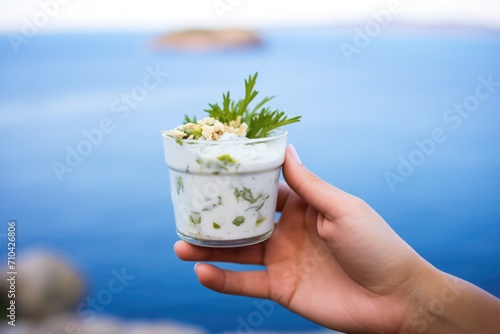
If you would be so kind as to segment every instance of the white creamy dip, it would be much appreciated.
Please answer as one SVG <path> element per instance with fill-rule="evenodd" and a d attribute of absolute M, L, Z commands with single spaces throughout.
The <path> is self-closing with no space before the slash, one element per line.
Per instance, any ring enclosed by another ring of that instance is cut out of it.
<path fill-rule="evenodd" d="M 279 180 L 280 168 L 283 162 L 286 144 L 286 131 L 274 131 L 270 137 L 255 139 L 248 139 L 229 134 L 216 141 L 204 140 L 185 140 L 173 138 L 164 132 L 163 136 L 166 162 L 170 169 L 171 193 L 178 235 L 188 241 L 198 244 L 219 247 L 250 244 L 261 241 L 270 236 L 274 227 L 274 218 Z"/>

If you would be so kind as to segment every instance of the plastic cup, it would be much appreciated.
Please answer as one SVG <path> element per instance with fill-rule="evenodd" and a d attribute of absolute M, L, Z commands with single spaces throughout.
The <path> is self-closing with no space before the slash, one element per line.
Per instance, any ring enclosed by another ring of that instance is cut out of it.
<path fill-rule="evenodd" d="M 192 244 L 209 247 L 233 247 L 251 245 L 268 239 L 273 231 L 281 165 L 284 160 L 287 132 L 283 130 L 275 130 L 268 137 L 255 139 L 211 141 L 205 140 L 181 140 L 163 134 L 165 158 L 169 171 L 171 190 L 177 233 L 180 238 Z"/>

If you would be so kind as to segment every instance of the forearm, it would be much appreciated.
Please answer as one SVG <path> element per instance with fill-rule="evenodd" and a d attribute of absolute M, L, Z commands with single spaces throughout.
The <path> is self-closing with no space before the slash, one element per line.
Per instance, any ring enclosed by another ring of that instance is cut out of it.
<path fill-rule="evenodd" d="M 500 300 L 470 283 L 450 275 L 435 270 L 430 276 L 428 284 L 424 284 L 423 292 L 415 299 L 416 304 L 403 326 L 402 334 L 417 333 L 431 334 L 436 333 L 451 333 L 455 334 L 462 333 L 497 333 L 500 328 Z"/>

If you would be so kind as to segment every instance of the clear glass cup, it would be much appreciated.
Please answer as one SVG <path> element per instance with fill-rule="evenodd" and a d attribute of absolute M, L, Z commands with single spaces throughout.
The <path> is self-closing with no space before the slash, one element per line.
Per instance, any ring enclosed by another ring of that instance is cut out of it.
<path fill-rule="evenodd" d="M 174 138 L 163 133 L 165 159 L 169 169 L 171 195 L 174 211 L 177 233 L 180 238 L 192 244 L 210 247 L 233 247 L 251 245 L 268 239 L 273 231 L 281 165 L 284 160 L 287 132 L 283 130 L 275 130 L 268 137 L 255 139 L 214 141 L 200 140 L 183 140 Z"/>

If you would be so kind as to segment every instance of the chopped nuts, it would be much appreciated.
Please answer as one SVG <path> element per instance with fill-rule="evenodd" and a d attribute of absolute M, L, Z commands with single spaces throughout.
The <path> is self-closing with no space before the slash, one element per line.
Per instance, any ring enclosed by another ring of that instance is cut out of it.
<path fill-rule="evenodd" d="M 179 130 L 175 129 L 172 130 L 168 131 L 168 134 L 173 137 L 175 138 L 179 138 L 180 139 L 185 137 L 186 135 L 187 134 Z"/>
<path fill-rule="evenodd" d="M 231 121 L 228 125 L 210 117 L 205 118 L 194 123 L 186 123 L 172 130 L 166 131 L 166 134 L 177 139 L 192 139 L 217 140 L 221 138 L 224 133 L 230 133 L 235 134 L 241 137 L 245 137 L 248 127 L 246 123 L 241 123 L 241 116 L 239 116 L 235 121 Z"/>

